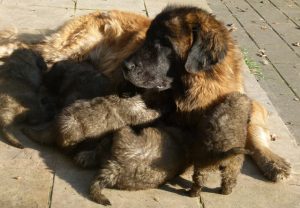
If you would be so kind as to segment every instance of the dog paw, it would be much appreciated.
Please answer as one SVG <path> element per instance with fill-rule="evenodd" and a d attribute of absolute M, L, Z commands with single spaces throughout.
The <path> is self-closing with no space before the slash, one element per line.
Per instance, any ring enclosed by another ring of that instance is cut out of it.
<path fill-rule="evenodd" d="M 111 203 L 107 198 L 105 199 L 102 198 L 102 199 L 97 202 L 97 203 L 101 204 L 105 206 L 111 206 Z"/>
<path fill-rule="evenodd" d="M 191 197 L 196 197 L 200 196 L 201 190 L 202 189 L 197 189 L 191 188 L 191 189 L 186 191 L 187 195 Z"/>
<path fill-rule="evenodd" d="M 100 194 L 96 196 L 91 196 L 91 199 L 95 202 L 102 205 L 106 206 L 110 206 L 112 205 L 108 198 L 103 195 L 104 194 Z"/>
<path fill-rule="evenodd" d="M 263 165 L 262 170 L 265 177 L 271 181 L 276 182 L 277 182 L 284 179 L 289 177 L 291 172 L 291 165 L 284 159 L 279 156 L 276 155 L 276 158 L 273 157 L 271 160 L 269 160 Z"/>

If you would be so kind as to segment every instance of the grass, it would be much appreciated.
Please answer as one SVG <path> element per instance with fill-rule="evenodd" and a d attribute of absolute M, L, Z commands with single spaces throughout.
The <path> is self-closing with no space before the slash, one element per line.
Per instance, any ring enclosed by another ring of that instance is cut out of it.
<path fill-rule="evenodd" d="M 252 74 L 257 78 L 255 79 L 259 80 L 264 78 L 260 64 L 259 64 L 254 60 L 250 57 L 249 58 L 248 51 L 246 49 L 242 49 L 242 53 L 244 58 L 244 60 L 249 69 L 251 74 Z"/>

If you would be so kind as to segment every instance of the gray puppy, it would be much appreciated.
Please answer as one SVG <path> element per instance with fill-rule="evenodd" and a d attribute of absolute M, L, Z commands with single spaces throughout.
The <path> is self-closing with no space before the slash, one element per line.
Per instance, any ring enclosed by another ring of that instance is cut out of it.
<path fill-rule="evenodd" d="M 42 74 L 45 69 L 46 71 L 46 65 L 41 56 L 28 49 L 19 49 L 11 53 L 13 54 L 4 60 L 4 64 L 0 66 L 0 130 L 7 141 L 12 145 L 19 148 L 23 148 L 23 146 L 16 137 L 17 130 L 16 125 L 23 123 L 32 124 L 36 124 L 40 122 L 44 122 L 47 118 L 47 114 L 40 102 L 40 97 L 39 90 L 42 80 Z"/>
<path fill-rule="evenodd" d="M 75 147 L 78 144 L 86 140 L 98 139 L 102 136 L 125 126 L 130 125 L 139 125 L 154 121 L 155 119 L 159 118 L 160 114 L 158 111 L 148 108 L 140 96 L 136 96 L 129 98 L 121 98 L 112 94 L 111 96 L 101 97 L 95 98 L 89 101 L 79 100 L 62 110 L 53 123 L 47 127 L 39 130 L 30 128 L 27 128 L 22 131 L 31 138 L 41 143 L 51 144 L 52 143 L 57 143 L 60 147 L 65 148 Z"/>
<path fill-rule="evenodd" d="M 247 129 L 247 125 L 249 121 L 249 117 L 251 112 L 251 100 L 245 95 L 237 92 L 229 94 L 225 97 L 224 101 L 211 109 L 202 117 L 197 129 L 199 132 L 196 140 L 193 144 L 191 150 L 192 159 L 194 162 L 194 170 L 193 179 L 194 183 L 190 192 L 190 196 L 198 196 L 204 184 L 209 172 L 213 170 L 221 170 L 222 183 L 221 184 L 221 194 L 230 194 L 234 186 L 236 185 L 237 177 L 240 171 L 244 158 L 244 153 L 251 153 L 244 149 L 246 145 Z"/>

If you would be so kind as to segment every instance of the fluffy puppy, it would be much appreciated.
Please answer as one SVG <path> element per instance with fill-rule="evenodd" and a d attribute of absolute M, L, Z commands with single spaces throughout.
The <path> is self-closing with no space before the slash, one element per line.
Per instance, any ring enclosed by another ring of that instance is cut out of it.
<path fill-rule="evenodd" d="M 242 149 L 246 147 L 247 126 L 251 109 L 251 101 L 247 96 L 240 93 L 231 93 L 225 97 L 224 101 L 206 112 L 198 126 L 198 135 L 193 144 L 191 150 L 192 159 L 194 162 L 193 186 L 190 192 L 191 196 L 198 196 L 210 171 L 216 170 L 220 169 L 222 178 L 221 189 L 221 194 L 230 194 L 234 186 L 236 185 L 237 177 L 239 173 L 244 159 L 244 154 L 248 152 Z"/>
<path fill-rule="evenodd" d="M 111 96 L 101 97 L 95 98 L 89 101 L 79 100 L 73 104 L 63 109 L 52 124 L 46 128 L 39 130 L 27 128 L 23 130 L 27 136 L 41 143 L 51 144 L 56 142 L 61 148 L 69 148 L 74 147 L 81 142 L 87 140 L 97 139 L 102 136 L 123 127 L 127 125 L 138 125 L 151 122 L 158 118 L 160 114 L 158 111 L 148 108 L 140 96 L 137 96 L 129 98 L 121 98 L 112 94 Z"/>
<path fill-rule="evenodd" d="M 47 90 L 53 95 L 58 98 L 58 104 L 60 108 L 67 106 L 73 103 L 77 100 L 82 99 L 91 99 L 96 97 L 109 95 L 113 91 L 112 86 L 110 79 L 105 76 L 100 72 L 95 69 L 92 65 L 86 62 L 78 63 L 69 60 L 67 61 L 62 61 L 54 64 L 51 70 L 45 74 L 43 80 L 43 84 Z"/>
<path fill-rule="evenodd" d="M 32 124 L 36 124 L 40 122 L 44 122 L 47 117 L 46 111 L 41 104 L 40 101 L 39 89 L 41 84 L 43 71 L 46 70 L 46 66 L 41 56 L 28 49 L 18 49 L 12 53 L 12 55 L 6 58 L 3 65 L 0 66 L 0 130 L 7 141 L 14 146 L 19 148 L 23 148 L 23 145 L 19 142 L 15 136 L 16 132 L 18 131 L 16 125 L 23 123 Z"/>
<path fill-rule="evenodd" d="M 101 167 L 90 188 L 90 196 L 92 200 L 103 205 L 111 205 L 110 201 L 102 194 L 102 190 L 107 187 L 112 187 L 124 190 L 140 190 L 144 189 L 155 188 L 163 184 L 178 175 L 185 170 L 189 163 L 187 148 L 187 141 L 191 137 L 186 138 L 186 134 L 177 128 L 167 127 L 148 127 L 143 129 L 138 133 L 134 132 L 130 127 L 125 127 L 115 132 L 110 142 L 106 142 L 109 146 L 101 146 L 96 151 L 96 155 L 92 152 L 88 153 L 89 157 L 86 152 L 79 153 L 77 157 L 77 161 L 82 164 L 90 163 L 92 157 L 94 157 L 98 163 L 105 158 L 107 159 Z"/>
<path fill-rule="evenodd" d="M 197 125 L 199 117 L 194 114 L 195 111 L 205 111 L 211 107 L 221 102 L 222 98 L 227 94 L 233 92 L 243 92 L 243 82 L 241 74 L 241 68 L 242 58 L 230 34 L 222 22 L 218 21 L 214 16 L 199 8 L 186 6 L 168 6 L 159 14 L 154 18 L 147 32 L 145 40 L 142 46 L 124 62 L 124 68 L 123 70 L 125 78 L 136 86 L 144 88 L 158 88 L 162 90 L 171 88 L 173 92 L 173 98 L 176 104 L 178 123 L 185 126 L 192 128 Z M 272 181 L 277 181 L 290 175 L 290 164 L 283 158 L 274 153 L 266 144 L 268 142 L 263 134 L 256 134 L 262 129 L 254 122 L 261 117 L 263 107 L 258 107 L 259 103 L 255 102 L 248 127 L 249 129 L 247 145 L 254 152 L 253 159 L 266 177 Z"/>

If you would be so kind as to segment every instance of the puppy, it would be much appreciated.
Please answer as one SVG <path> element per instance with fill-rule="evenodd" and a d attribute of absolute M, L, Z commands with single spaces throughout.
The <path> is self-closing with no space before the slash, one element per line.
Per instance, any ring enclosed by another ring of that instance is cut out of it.
<path fill-rule="evenodd" d="M 112 81 L 108 78 L 98 71 L 90 64 L 85 62 L 77 63 L 73 61 L 68 60 L 55 63 L 50 71 L 45 74 L 43 80 L 43 84 L 45 87 L 53 96 L 58 98 L 58 104 L 59 108 L 65 107 L 73 103 L 77 100 L 82 99 L 91 99 L 96 97 L 110 95 L 113 91 Z"/>
<path fill-rule="evenodd" d="M 39 130 L 28 128 L 23 130 L 26 135 L 36 141 L 47 144 L 57 143 L 61 148 L 69 148 L 74 147 L 82 141 L 97 139 L 102 136 L 123 127 L 127 125 L 139 125 L 154 121 L 156 119 L 160 117 L 160 112 L 147 107 L 141 97 L 137 96 L 129 98 L 121 98 L 112 94 L 111 96 L 95 98 L 89 101 L 79 100 L 73 104 L 63 109 L 61 113 L 57 117 L 53 123 L 46 128 Z"/>
<path fill-rule="evenodd" d="M 23 145 L 18 140 L 15 135 L 18 130 L 16 125 L 24 123 L 31 124 L 37 124 L 46 120 L 48 115 L 40 102 L 39 90 L 42 80 L 42 74 L 46 69 L 46 65 L 41 56 L 38 55 L 31 50 L 27 49 L 18 49 L 13 52 L 11 56 L 7 57 L 3 65 L 0 66 L 0 130 L 6 140 L 12 145 L 19 148 L 23 148 Z"/>
<path fill-rule="evenodd" d="M 148 127 L 143 129 L 137 134 L 129 127 L 124 127 L 116 132 L 111 140 L 106 142 L 107 146 L 100 145 L 96 151 L 96 153 L 90 152 L 83 152 L 76 157 L 77 162 L 84 164 L 91 163 L 91 157 L 98 162 L 102 161 L 101 167 L 90 188 L 90 196 L 92 200 L 103 205 L 111 205 L 110 201 L 102 194 L 102 190 L 107 187 L 112 187 L 124 190 L 140 190 L 144 189 L 155 188 L 161 185 L 183 172 L 189 164 L 187 147 L 188 141 L 191 137 L 186 138 L 186 133 L 176 128 L 162 127 Z"/>
<path fill-rule="evenodd" d="M 237 177 L 240 171 L 244 158 L 244 153 L 248 153 L 244 149 L 246 145 L 247 130 L 247 126 L 251 109 L 251 101 L 247 96 L 240 93 L 231 93 L 225 97 L 224 101 L 207 111 L 201 120 L 197 128 L 198 132 L 198 136 L 192 146 L 191 151 L 192 159 L 194 162 L 194 170 L 193 179 L 194 183 L 190 192 L 191 196 L 198 196 L 204 184 L 209 172 L 213 170 L 221 170 L 222 181 L 221 186 L 221 194 L 230 194 L 234 186 L 236 185 Z"/>
<path fill-rule="evenodd" d="M 123 74 L 128 81 L 137 86 L 143 88 L 157 88 L 161 90 L 172 89 L 173 93 L 173 98 L 176 104 L 178 124 L 192 128 L 198 123 L 198 117 L 192 112 L 197 111 L 205 111 L 211 107 L 221 102 L 222 98 L 227 94 L 233 92 L 244 92 L 241 71 L 242 58 L 229 32 L 222 22 L 216 20 L 214 16 L 201 9 L 196 7 L 180 6 L 168 6 L 159 14 L 154 19 L 151 23 L 146 35 L 145 41 L 141 47 L 127 59 L 124 62 Z M 248 148 L 254 152 L 253 159 L 266 177 L 272 181 L 277 181 L 290 175 L 290 164 L 283 158 L 272 152 L 267 145 L 267 137 L 256 134 L 261 128 L 254 123 L 261 116 L 263 107 L 254 107 L 261 104 L 255 102 L 248 126 L 249 130 L 248 135 Z"/>

